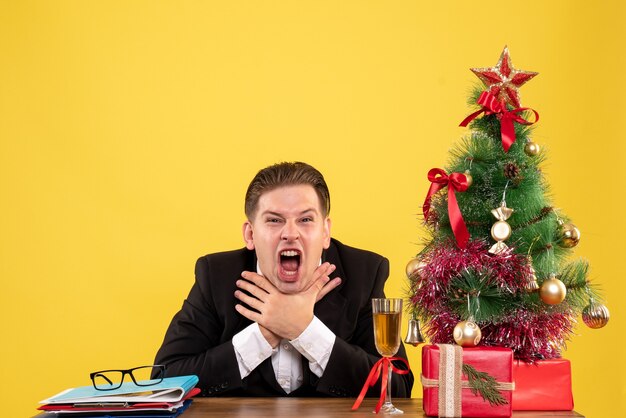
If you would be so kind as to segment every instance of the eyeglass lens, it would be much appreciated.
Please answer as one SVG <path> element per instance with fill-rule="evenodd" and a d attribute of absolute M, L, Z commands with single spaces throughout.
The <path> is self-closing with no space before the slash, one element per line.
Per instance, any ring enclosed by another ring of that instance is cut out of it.
<path fill-rule="evenodd" d="M 149 386 L 162 382 L 164 375 L 164 368 L 156 366 L 146 366 L 128 370 L 130 371 L 112 370 L 98 372 L 93 375 L 93 382 L 96 389 L 103 390 L 109 390 L 119 388 L 122 384 L 125 374 L 132 374 L 132 378 L 128 377 L 126 379 L 127 382 L 133 381 L 139 386 Z"/>

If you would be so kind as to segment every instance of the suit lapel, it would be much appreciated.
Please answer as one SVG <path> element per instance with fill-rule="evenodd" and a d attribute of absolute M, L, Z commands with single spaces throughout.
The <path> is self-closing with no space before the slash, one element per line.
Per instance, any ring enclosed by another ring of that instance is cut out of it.
<path fill-rule="evenodd" d="M 323 260 L 335 265 L 337 267 L 330 278 L 340 277 L 343 281 L 338 287 L 334 289 L 318 302 L 315 304 L 314 313 L 331 331 L 337 335 L 345 336 L 345 332 L 341 332 L 340 325 L 344 316 L 347 300 L 341 293 L 342 288 L 345 286 L 347 279 L 337 251 L 337 247 L 333 241 L 328 249 L 324 251 Z"/>
<path fill-rule="evenodd" d="M 233 288 L 238 289 L 234 284 L 237 280 L 241 279 L 241 274 L 244 270 L 249 271 L 256 272 L 257 259 L 254 251 L 247 251 L 246 256 L 244 260 L 240 267 L 236 267 L 237 270 L 233 272 Z M 253 322 L 240 314 L 235 310 L 233 304 L 233 309 L 238 319 L 235 333 L 236 333 L 241 331 Z M 242 304 L 244 303 L 232 296 L 232 298 L 235 304 Z M 251 308 L 246 305 L 246 307 Z"/>

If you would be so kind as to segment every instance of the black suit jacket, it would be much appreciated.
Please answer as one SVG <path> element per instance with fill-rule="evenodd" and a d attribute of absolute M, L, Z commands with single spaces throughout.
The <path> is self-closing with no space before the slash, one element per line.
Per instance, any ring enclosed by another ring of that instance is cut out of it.
<path fill-rule="evenodd" d="M 239 302 L 234 296 L 237 281 L 243 270 L 256 271 L 256 257 L 254 251 L 243 249 L 213 254 L 198 258 L 195 270 L 196 280 L 180 311 L 173 317 L 154 364 L 166 364 L 168 376 L 194 374 L 198 375 L 202 395 L 243 396 L 287 396 L 276 380 L 270 357 L 263 362 L 245 378 L 241 379 L 232 340 L 233 336 L 252 323 L 233 308 Z M 372 319 L 371 298 L 384 297 L 383 288 L 389 272 L 389 260 L 377 254 L 347 246 L 333 239 L 328 250 L 324 251 L 323 259 L 337 266 L 331 277 L 342 277 L 341 285 L 329 293 L 315 305 L 314 314 L 337 336 L 323 376 L 319 378 L 309 370 L 308 361 L 303 357 L 304 384 L 288 396 L 343 396 L 357 397 L 372 366 L 380 357 L 375 348 Z M 393 395 L 397 397 L 410 397 L 414 375 L 393 375 Z M 376 384 L 367 396 L 379 396 L 381 387 Z M 406 359 L 405 347 L 401 346 L 397 355 Z"/>

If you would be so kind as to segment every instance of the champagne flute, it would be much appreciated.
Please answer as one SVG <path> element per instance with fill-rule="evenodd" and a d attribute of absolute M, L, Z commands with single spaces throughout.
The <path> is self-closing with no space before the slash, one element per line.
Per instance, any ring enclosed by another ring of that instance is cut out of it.
<path fill-rule="evenodd" d="M 373 320 L 373 324 L 375 339 L 375 344 L 378 352 L 384 357 L 391 357 L 395 355 L 400 347 L 401 341 L 400 335 L 401 331 L 402 299 L 396 298 L 372 298 Z M 380 410 L 388 414 L 403 414 L 403 411 L 395 407 L 391 401 L 391 388 L 392 370 L 389 366 L 385 401 Z"/>

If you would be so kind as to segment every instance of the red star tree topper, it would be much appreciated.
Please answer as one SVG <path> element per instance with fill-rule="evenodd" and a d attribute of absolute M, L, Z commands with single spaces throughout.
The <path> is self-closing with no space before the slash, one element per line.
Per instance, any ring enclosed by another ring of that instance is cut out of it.
<path fill-rule="evenodd" d="M 505 45 L 504 49 L 496 66 L 488 68 L 471 68 L 471 70 L 485 85 L 490 93 L 496 97 L 499 101 L 503 101 L 515 108 L 521 107 L 518 89 L 524 84 L 538 74 L 537 72 L 518 70 L 513 67 L 508 49 Z"/>

